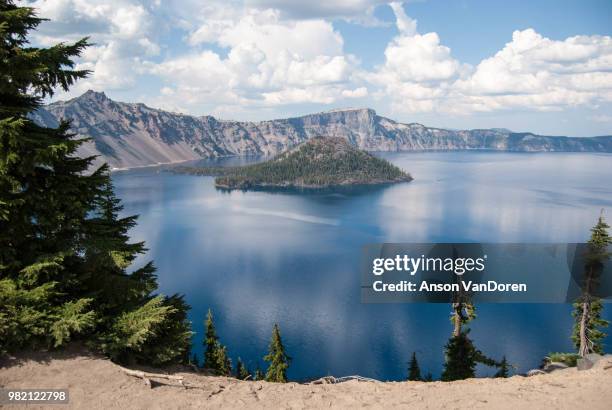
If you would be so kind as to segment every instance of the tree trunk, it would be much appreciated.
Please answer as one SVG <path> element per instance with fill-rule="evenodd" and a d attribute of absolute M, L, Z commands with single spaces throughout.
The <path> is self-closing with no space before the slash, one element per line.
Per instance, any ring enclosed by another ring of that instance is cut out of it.
<path fill-rule="evenodd" d="M 168 375 L 166 374 L 150 373 L 138 370 L 134 370 L 125 368 L 118 365 L 119 369 L 120 369 L 128 375 L 142 379 L 148 387 L 152 387 L 150 378 L 156 378 L 177 381 L 181 386 L 186 388 L 183 376 Z"/>
<path fill-rule="evenodd" d="M 587 324 L 589 315 L 590 303 L 586 301 L 582 303 L 582 313 L 581 317 L 579 334 L 580 338 L 579 355 L 583 357 L 590 353 L 591 353 L 587 334 Z"/>
<path fill-rule="evenodd" d="M 462 305 L 461 303 L 453 303 L 454 314 L 453 317 L 454 326 L 453 333 L 453 337 L 457 337 L 460 335 L 461 331 L 462 319 L 461 315 Z"/>
<path fill-rule="evenodd" d="M 593 273 L 593 268 L 590 267 L 585 278 L 585 287 L 583 295 L 582 310 L 579 335 L 580 337 L 580 344 L 578 354 L 583 357 L 590 353 L 592 353 L 589 338 L 588 340 L 587 328 L 589 320 L 591 303 L 591 289 Z"/>

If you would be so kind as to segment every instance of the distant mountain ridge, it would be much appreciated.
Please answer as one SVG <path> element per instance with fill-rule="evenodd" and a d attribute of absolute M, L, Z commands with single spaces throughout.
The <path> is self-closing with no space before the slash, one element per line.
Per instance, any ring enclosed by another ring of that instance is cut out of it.
<path fill-rule="evenodd" d="M 88 91 L 77 98 L 52 103 L 38 110 L 31 116 L 38 122 L 47 126 L 57 126 L 60 118 L 71 119 L 73 131 L 81 137 L 93 139 L 81 148 L 80 155 L 101 155 L 100 162 L 107 161 L 112 168 L 126 168 L 197 159 L 235 155 L 275 155 L 313 137 L 320 136 L 342 137 L 360 149 L 371 151 L 466 150 L 472 149 L 526 152 L 546 151 L 612 152 L 612 136 L 583 138 L 556 136 L 542 136 L 530 133 L 514 133 L 505 129 L 451 130 L 427 127 L 418 123 L 403 124 L 378 115 L 371 109 L 357 109 L 335 110 L 292 118 L 255 122 L 219 120 L 211 116 L 192 116 L 151 108 L 141 103 L 126 103 L 113 101 L 103 93 Z"/>

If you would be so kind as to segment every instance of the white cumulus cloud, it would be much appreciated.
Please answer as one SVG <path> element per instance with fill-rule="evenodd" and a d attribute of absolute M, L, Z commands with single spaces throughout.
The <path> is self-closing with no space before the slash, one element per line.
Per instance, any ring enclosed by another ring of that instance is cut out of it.
<path fill-rule="evenodd" d="M 512 40 L 493 56 L 485 59 L 478 64 L 470 76 L 457 82 L 454 87 L 466 109 L 491 110 L 515 108 L 519 107 L 545 111 L 562 109 L 567 106 L 588 105 L 596 105 L 601 102 L 611 101 L 612 81 L 612 38 L 605 36 L 576 36 L 561 40 L 552 40 L 544 37 L 532 29 L 513 32 Z"/>
<path fill-rule="evenodd" d="M 453 57 L 450 48 L 441 44 L 438 34 L 434 32 L 419 34 L 417 30 L 417 22 L 406 15 L 401 3 L 390 4 L 396 16 L 396 23 L 399 34 L 391 40 L 384 52 L 385 62 L 372 72 L 364 73 L 364 77 L 376 88 L 375 95 L 381 100 L 389 100 L 393 111 L 400 112 L 426 112 L 434 110 L 438 107 L 440 99 L 448 94 L 454 82 L 467 72 L 469 67 L 461 63 Z"/>
<path fill-rule="evenodd" d="M 420 33 L 416 22 L 402 2 L 381 0 L 338 0 L 323 2 L 295 2 L 280 0 L 184 0 L 178 8 L 173 2 L 138 0 L 26 0 L 22 2 L 38 8 L 40 16 L 50 18 L 34 34 L 35 43 L 46 45 L 90 36 L 95 45 L 86 49 L 77 67 L 93 70 L 90 78 L 79 82 L 70 95 L 78 94 L 87 89 L 128 91 L 137 87 L 148 90 L 134 98 L 156 106 L 195 114 L 220 113 L 226 116 L 272 117 L 292 110 L 298 104 L 320 104 L 325 109 L 351 105 L 370 106 L 382 112 L 407 118 L 416 113 L 467 115 L 480 112 L 531 111 L 557 111 L 577 107 L 591 110 L 593 121 L 606 122 L 606 109 L 612 101 L 612 37 L 599 35 L 580 35 L 562 39 L 549 39 L 531 28 L 508 33 L 508 42 L 495 53 L 474 64 L 459 61 L 437 32 Z M 389 7 L 394 14 L 396 35 L 385 45 L 381 63 L 371 69 L 364 68 L 358 56 L 347 53 L 343 36 L 334 23 L 339 20 L 376 24 L 373 12 L 378 7 Z"/>
<path fill-rule="evenodd" d="M 277 10 L 246 9 L 238 16 L 223 15 L 220 20 L 208 19 L 199 27 L 193 30 L 187 37 L 191 45 L 204 47 L 204 51 L 168 59 L 158 64 L 150 64 L 149 72 L 160 76 L 174 89 L 177 98 L 203 104 L 213 99 L 225 104 L 250 104 L 254 106 L 264 106 L 303 103 L 313 103 L 331 104 L 341 99 L 358 98 L 365 95 L 363 91 L 355 92 L 351 79 L 357 65 L 355 57 L 343 53 L 343 38 L 333 27 L 331 23 L 321 19 L 298 20 L 282 18 Z M 226 57 L 208 48 L 211 44 L 228 50 Z"/>
<path fill-rule="evenodd" d="M 281 0 L 245 0 L 246 5 L 254 8 L 265 9 L 277 9 L 290 18 L 301 19 L 311 19 L 315 18 L 332 19 L 344 19 L 350 21 L 368 25 L 379 25 L 382 23 L 373 17 L 373 13 L 377 6 L 389 3 L 389 0 L 345 0 L 323 1 L 303 1 Z"/>
<path fill-rule="evenodd" d="M 133 85 L 137 80 L 143 60 L 162 52 L 157 37 L 157 26 L 152 12 L 156 5 L 146 1 L 126 0 L 35 0 L 26 2 L 30 6 L 35 7 L 40 16 L 51 20 L 44 22 L 34 34 L 35 41 L 40 44 L 49 45 L 62 41 L 73 41 L 87 36 L 94 45 L 85 50 L 81 59 L 79 59 L 77 68 L 93 70 L 91 76 L 84 80 L 79 81 L 69 95 L 79 94 L 87 89 L 107 90 L 120 89 Z"/>
<path fill-rule="evenodd" d="M 484 59 L 475 66 L 461 63 L 453 57 L 450 49 L 443 45 L 437 33 L 418 34 L 416 21 L 407 16 L 401 3 L 393 3 L 393 8 L 399 33 L 385 48 L 385 63 L 363 76 L 375 87 L 373 94 L 381 100 L 390 100 L 392 111 L 405 113 L 424 112 L 435 112 L 459 114 L 517 109 L 541 111 L 563 110 L 567 107 L 583 106 L 594 107 L 603 102 L 612 102 L 612 39 L 608 36 L 576 36 L 561 40 L 554 40 L 544 37 L 532 28 L 512 33 L 512 40 L 492 56 Z"/>

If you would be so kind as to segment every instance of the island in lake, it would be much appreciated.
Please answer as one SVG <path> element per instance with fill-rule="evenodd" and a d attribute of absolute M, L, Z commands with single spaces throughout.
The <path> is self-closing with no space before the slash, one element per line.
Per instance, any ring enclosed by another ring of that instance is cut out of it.
<path fill-rule="evenodd" d="M 171 172 L 198 175 L 216 176 L 215 183 L 216 187 L 230 190 L 237 189 L 241 190 L 275 188 L 324 188 L 338 186 L 384 184 L 412 181 L 412 177 L 401 169 L 387 161 L 351 145 L 344 138 L 334 137 L 315 137 L 266 162 L 240 167 L 196 167 L 180 166 L 172 168 Z"/>

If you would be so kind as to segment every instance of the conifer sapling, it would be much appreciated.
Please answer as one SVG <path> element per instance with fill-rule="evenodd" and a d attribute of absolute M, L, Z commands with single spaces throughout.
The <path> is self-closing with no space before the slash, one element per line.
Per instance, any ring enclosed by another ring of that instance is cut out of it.
<path fill-rule="evenodd" d="M 408 372 L 408 380 L 413 381 L 420 381 L 421 379 L 421 375 L 419 365 L 416 356 L 416 352 L 413 352 L 412 357 L 409 363 Z"/>
<path fill-rule="evenodd" d="M 285 383 L 287 380 L 286 372 L 289 366 L 291 359 L 286 353 L 282 341 L 280 331 L 278 324 L 275 324 L 273 328 L 272 336 L 269 347 L 269 353 L 264 358 L 265 361 L 269 362 L 269 366 L 266 373 L 265 380 L 271 382 Z"/>

